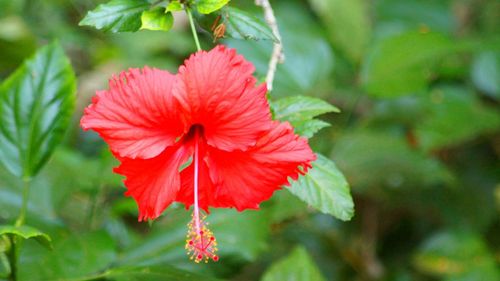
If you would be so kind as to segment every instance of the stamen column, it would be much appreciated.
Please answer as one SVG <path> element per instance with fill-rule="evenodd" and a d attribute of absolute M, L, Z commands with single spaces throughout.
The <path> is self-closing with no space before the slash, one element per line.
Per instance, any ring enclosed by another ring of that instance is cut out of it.
<path fill-rule="evenodd" d="M 193 179 L 194 177 L 194 201 L 193 203 L 194 207 L 191 221 L 188 225 L 188 230 L 185 249 L 186 247 L 187 253 L 191 259 L 198 263 L 203 260 L 206 262 L 210 259 L 218 262 L 219 258 L 215 253 L 217 250 L 217 242 L 212 232 L 208 228 L 208 223 L 204 221 L 207 216 L 200 212 L 199 207 L 199 155 L 199 150 L 200 128 L 196 127 L 194 129 L 194 146 L 195 146 L 193 158 L 194 172 Z"/>

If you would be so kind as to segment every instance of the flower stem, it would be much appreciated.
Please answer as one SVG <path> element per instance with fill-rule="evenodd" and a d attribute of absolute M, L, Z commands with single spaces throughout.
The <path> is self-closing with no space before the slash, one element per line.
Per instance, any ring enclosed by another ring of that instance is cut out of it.
<path fill-rule="evenodd" d="M 18 227 L 23 225 L 25 221 L 27 208 L 28 204 L 29 191 L 30 187 L 30 179 L 26 179 L 22 181 L 24 182 L 23 188 L 22 203 L 19 216 L 18 217 L 15 223 L 15 226 Z"/>
<path fill-rule="evenodd" d="M 201 47 L 196 30 L 196 29 L 193 18 L 192 13 L 189 7 L 187 6 L 185 6 L 185 10 L 188 16 L 191 28 L 192 33 L 195 41 L 196 46 L 198 51 L 202 51 Z"/>
<path fill-rule="evenodd" d="M 15 235 L 10 235 L 11 245 L 10 252 L 8 256 L 11 267 L 11 274 L 8 280 L 17 281 L 17 273 L 18 263 L 21 245 L 22 243 L 22 239 Z M 19 227 L 23 225 L 25 221 L 28 203 L 29 195 L 30 183 L 30 179 L 23 179 L 23 184 L 22 203 L 19 215 L 15 223 L 15 227 Z"/>

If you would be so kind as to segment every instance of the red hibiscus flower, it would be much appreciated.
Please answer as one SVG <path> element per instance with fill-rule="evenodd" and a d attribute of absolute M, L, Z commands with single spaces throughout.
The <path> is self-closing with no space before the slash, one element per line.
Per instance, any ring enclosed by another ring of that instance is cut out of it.
<path fill-rule="evenodd" d="M 194 204 L 193 216 L 186 246 L 196 261 L 209 258 L 217 260 L 215 239 L 207 227 L 199 208 L 208 212 L 209 207 L 234 208 L 240 211 L 247 209 L 258 209 L 260 203 L 270 197 L 276 189 L 288 184 L 288 178 L 297 179 L 299 174 L 304 174 L 316 158 L 305 139 L 295 135 L 290 124 L 273 121 L 266 97 L 266 84 L 257 85 L 253 76 L 254 66 L 233 50 L 221 45 L 208 52 L 200 51 L 192 55 L 179 70 L 177 76 L 161 70 L 148 68 L 130 70 L 112 78 L 107 91 L 99 91 L 85 111 L 80 123 L 83 129 L 96 131 L 109 145 L 111 150 L 121 163 L 114 171 L 125 176 L 126 195 L 135 198 L 139 209 L 139 221 L 157 218 L 173 201 L 184 203 L 187 209 Z"/>

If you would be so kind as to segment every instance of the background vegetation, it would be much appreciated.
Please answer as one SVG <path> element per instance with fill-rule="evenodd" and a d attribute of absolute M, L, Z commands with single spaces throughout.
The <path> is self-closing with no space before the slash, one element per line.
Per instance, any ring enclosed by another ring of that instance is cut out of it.
<path fill-rule="evenodd" d="M 0 0 L 0 81 L 7 77 L 38 48 L 57 39 L 70 59 L 78 82 L 76 108 L 63 142 L 32 182 L 27 211 L 27 223 L 52 237 L 52 250 L 32 239 L 23 241 L 18 269 L 19 280 L 205 280 L 211 279 L 280 281 L 285 280 L 500 280 L 500 35 L 500 2 L 493 0 L 348 0 L 272 0 L 283 38 L 286 60 L 278 69 L 270 99 L 302 95 L 320 98 L 335 105 L 342 112 L 324 114 L 319 118 L 332 124 L 309 140 L 315 150 L 331 158 L 348 179 L 355 204 L 355 216 L 347 223 L 317 211 L 285 190 L 280 191 L 258 211 L 213 210 L 209 219 L 220 244 L 221 260 L 217 263 L 197 265 L 189 261 L 184 252 L 185 233 L 189 215 L 181 206 L 170 207 L 153 225 L 137 223 L 137 208 L 132 199 L 123 197 L 122 179 L 111 172 L 116 163 L 106 146 L 96 134 L 81 131 L 78 124 L 83 110 L 96 90 L 106 88 L 108 77 L 129 67 L 153 66 L 174 72 L 195 48 L 185 14 L 176 12 L 174 28 L 168 32 L 107 33 L 78 25 L 89 10 L 106 1 L 90 0 Z M 11 162 L 1 153 L 4 165 L 0 167 L 0 224 L 12 224 L 18 216 L 22 203 L 22 182 L 5 168 Z M 259 78 L 264 78 L 272 46 L 271 41 L 226 39 L 221 42 L 236 48 L 256 65 Z M 3 237 L 0 241 L 0 280 L 7 277 L 12 269 L 6 254 L 11 246 Z M 250 1 L 233 0 L 229 4 L 261 17 L 262 11 Z M 201 35 L 203 49 L 210 49 L 213 44 L 209 31 Z M 208 20 L 197 14 L 200 24 Z"/>

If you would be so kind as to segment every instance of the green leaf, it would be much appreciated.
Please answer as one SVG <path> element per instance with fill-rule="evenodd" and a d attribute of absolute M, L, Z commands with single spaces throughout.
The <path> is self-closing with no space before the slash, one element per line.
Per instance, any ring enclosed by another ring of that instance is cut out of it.
<path fill-rule="evenodd" d="M 226 26 L 226 35 L 232 38 L 249 40 L 247 39 L 256 40 L 272 40 L 278 43 L 278 39 L 273 35 L 272 31 L 268 25 L 263 21 L 254 15 L 246 11 L 241 10 L 233 7 L 229 7 L 220 14 L 224 17 L 224 22 Z"/>
<path fill-rule="evenodd" d="M 316 119 L 312 119 L 314 120 L 310 120 L 303 122 L 297 123 L 294 127 L 294 132 L 304 137 L 309 138 L 313 137 L 316 133 L 322 129 L 330 126 L 330 124 L 324 121 Z"/>
<path fill-rule="evenodd" d="M 150 11 L 144 11 L 141 16 L 141 23 L 142 21 L 141 29 L 153 30 L 158 31 L 167 31 L 171 29 L 173 25 L 174 20 L 172 14 L 169 12 L 165 13 L 165 9 L 160 7 Z"/>
<path fill-rule="evenodd" d="M 358 63 L 364 54 L 369 42 L 371 34 L 371 26 L 369 12 L 367 3 L 363 0 L 352 0 L 348 1 L 342 0 L 309 0 L 313 8 L 323 21 L 333 43 L 353 61 Z"/>
<path fill-rule="evenodd" d="M 151 7 L 147 0 L 113 0 L 107 3 L 102 4 L 92 11 L 88 12 L 84 19 L 78 24 L 81 26 L 92 26 L 100 30 L 115 32 L 131 32 L 138 31 L 142 26 L 141 17 L 142 13 Z"/>
<path fill-rule="evenodd" d="M 323 128 L 329 126 L 329 124 L 323 121 L 314 119 L 313 118 L 319 115 L 331 112 L 340 112 L 340 110 L 332 105 L 320 99 L 311 97 L 301 96 L 290 97 L 284 98 L 271 102 L 271 107 L 274 113 L 276 119 L 290 122 L 294 127 L 297 134 L 310 138 L 318 131 Z"/>
<path fill-rule="evenodd" d="M 166 8 L 166 12 L 171 12 L 182 11 L 183 9 L 183 7 L 179 0 L 173 0 L 168 4 Z"/>
<path fill-rule="evenodd" d="M 219 242 L 219 252 L 221 257 L 232 256 L 236 256 L 248 261 L 255 261 L 261 253 L 268 249 L 267 239 L 270 235 L 269 216 L 265 211 L 259 210 L 250 210 L 243 212 L 239 212 L 229 209 L 213 211 L 208 218 L 211 223 L 211 226 Z"/>
<path fill-rule="evenodd" d="M 377 34 L 382 30 L 386 32 L 391 30 L 407 30 L 411 29 L 415 30 L 420 28 L 443 32 L 451 34 L 458 28 L 456 19 L 453 13 L 453 9 L 450 9 L 449 2 L 445 1 L 421 0 L 408 0 L 404 1 L 394 0 L 385 0 L 374 3 L 375 16 L 377 25 Z"/>
<path fill-rule="evenodd" d="M 303 96 L 294 96 L 280 99 L 276 101 L 272 102 L 272 107 L 275 113 L 275 118 L 280 120 L 292 122 L 297 121 L 301 121 L 310 120 L 317 116 L 325 113 L 334 112 L 340 112 L 340 110 L 332 105 L 320 99 L 311 97 Z"/>
<path fill-rule="evenodd" d="M 99 275 L 112 264 L 116 257 L 116 249 L 115 242 L 103 231 L 87 233 L 67 233 L 54 239 L 54 247 L 53 251 L 41 251 L 39 246 L 33 243 L 25 243 L 21 249 L 22 264 L 19 268 L 19 280 L 32 280 L 35 275 L 40 280 L 90 280 L 89 276 Z"/>
<path fill-rule="evenodd" d="M 338 170 L 335 164 L 329 159 L 320 154 L 317 154 L 317 159 L 312 165 L 312 167 L 306 175 L 300 177 L 297 181 L 293 182 L 288 190 L 293 194 L 308 204 L 322 212 L 328 214 L 345 221 L 350 220 L 354 214 L 354 204 L 350 193 L 350 189 L 348 184 L 342 173 Z"/>
<path fill-rule="evenodd" d="M 196 8 L 199 13 L 204 14 L 209 14 L 220 9 L 226 5 L 230 0 L 197 0 L 196 3 Z"/>
<path fill-rule="evenodd" d="M 273 195 L 269 201 L 270 206 L 263 205 L 269 210 L 272 223 L 279 223 L 288 219 L 296 217 L 309 212 L 306 204 L 300 199 L 289 192 L 285 190 L 277 190 Z"/>
<path fill-rule="evenodd" d="M 489 52 L 485 52 L 478 55 L 474 61 L 471 74 L 473 81 L 477 87 L 479 89 L 490 96 L 500 101 L 500 53 Z"/>
<path fill-rule="evenodd" d="M 11 267 L 8 258 L 6 254 L 2 252 L 0 252 L 0 278 L 6 278 L 10 276 L 11 274 Z"/>
<path fill-rule="evenodd" d="M 445 55 L 450 54 L 465 47 L 463 43 L 457 44 L 441 34 L 432 32 L 426 33 L 415 32 L 411 31 L 402 34 L 387 38 L 378 43 L 372 50 L 362 69 L 362 81 L 369 94 L 378 97 L 394 97 L 410 93 L 424 89 L 432 75 L 436 63 Z"/>
<path fill-rule="evenodd" d="M 75 78 L 72 68 L 61 47 L 55 42 L 39 50 L 34 56 L 28 60 L 0 86 L 0 161 L 14 174 L 21 177 L 28 178 L 34 177 L 46 162 L 55 148 L 61 141 L 65 131 L 69 124 L 75 101 Z"/>
<path fill-rule="evenodd" d="M 321 27 L 313 17 L 303 12 L 309 8 L 305 5 L 299 4 L 303 1 L 286 1 L 277 3 L 273 7 L 277 17 L 284 47 L 285 59 L 284 64 L 278 64 L 272 92 L 272 97 L 277 98 L 298 95 L 325 97 L 331 94 L 332 84 L 331 74 L 335 63 L 335 58 L 328 40 L 326 40 Z M 268 69 L 269 60 L 272 53 L 273 45 L 270 40 L 246 41 L 229 39 L 224 41 L 236 49 L 255 65 L 258 76 L 265 77 Z"/>
<path fill-rule="evenodd" d="M 295 280 L 322 281 L 326 281 L 314 261 L 302 246 L 297 247 L 286 257 L 273 264 L 264 274 L 261 281 L 272 281 Z"/>
<path fill-rule="evenodd" d="M 0 236 L 2 235 L 9 234 L 13 235 L 18 236 L 24 239 L 29 239 L 33 238 L 42 245 L 50 249 L 52 248 L 51 239 L 48 235 L 35 228 L 26 225 L 20 226 L 4 225 L 0 225 Z"/>
<path fill-rule="evenodd" d="M 437 184 L 449 183 L 451 179 L 450 172 L 438 161 L 409 146 L 405 137 L 374 129 L 360 129 L 355 131 L 343 133 L 337 140 L 331 154 L 336 159 L 339 166 L 345 174 L 349 182 L 357 191 L 381 198 L 382 194 L 394 192 L 398 199 L 395 203 L 405 204 L 412 203 L 409 197 L 396 193 L 406 190 L 417 190 Z"/>
<path fill-rule="evenodd" d="M 496 132 L 500 127 L 500 115 L 497 110 L 488 107 L 480 102 L 480 101 L 474 94 L 459 87 L 447 86 L 434 89 L 428 96 L 424 98 L 429 108 L 425 117 L 416 124 L 416 133 L 419 144 L 424 150 L 430 150 L 457 144 L 473 139 L 482 134 Z"/>
<path fill-rule="evenodd" d="M 219 280 L 205 275 L 200 275 L 196 274 L 183 270 L 172 267 L 168 265 L 161 265 L 157 266 L 153 266 L 143 267 L 138 266 L 120 267 L 111 269 L 106 272 L 105 277 L 115 281 L 140 281 L 144 280 L 153 281 L 165 281 L 163 280 L 182 281 L 201 280 L 214 281 Z"/>
<path fill-rule="evenodd" d="M 267 247 L 267 239 L 269 235 L 269 217 L 267 213 L 263 211 L 253 211 L 237 212 L 236 210 L 224 209 L 215 209 L 207 216 L 206 221 L 210 223 L 209 227 L 217 238 L 219 251 L 218 253 L 222 260 L 230 256 L 234 256 L 247 261 L 254 261 Z M 166 263 L 177 266 L 188 267 L 193 264 L 186 255 L 184 247 L 187 229 L 186 225 L 191 219 L 190 213 L 183 208 L 178 209 L 170 209 L 166 211 L 165 218 L 158 222 L 153 229 L 153 232 L 144 240 L 126 250 L 119 262 L 120 265 L 137 265 L 146 266 L 161 265 Z"/>
<path fill-rule="evenodd" d="M 500 271 L 497 266 L 493 255 L 489 250 L 487 245 L 479 235 L 475 233 L 458 231 L 444 231 L 435 234 L 428 238 L 418 250 L 414 258 L 414 263 L 419 270 L 425 273 L 448 278 L 446 280 L 500 280 Z"/>
<path fill-rule="evenodd" d="M 4 236 L 0 236 L 0 252 L 8 252 L 10 250 L 11 246 L 11 242 L 9 238 L 10 237 Z"/>

